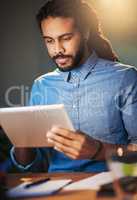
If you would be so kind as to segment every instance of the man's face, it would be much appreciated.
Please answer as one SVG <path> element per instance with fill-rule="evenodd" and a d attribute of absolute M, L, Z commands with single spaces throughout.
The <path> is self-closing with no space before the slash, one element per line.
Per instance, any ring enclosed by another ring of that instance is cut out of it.
<path fill-rule="evenodd" d="M 83 37 L 75 26 L 74 21 L 72 18 L 54 17 L 48 17 L 41 22 L 41 27 L 43 36 L 45 40 L 45 44 L 46 44 L 49 55 L 53 60 L 61 71 L 68 71 L 78 66 L 82 60 L 84 56 L 85 48 Z"/>

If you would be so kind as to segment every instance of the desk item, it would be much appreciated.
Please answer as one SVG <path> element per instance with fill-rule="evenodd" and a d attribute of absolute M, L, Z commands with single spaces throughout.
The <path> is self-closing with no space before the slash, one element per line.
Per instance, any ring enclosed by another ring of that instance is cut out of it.
<path fill-rule="evenodd" d="M 132 199 L 132 193 L 136 193 L 137 191 L 137 151 L 131 152 L 133 151 L 128 151 L 124 150 L 121 148 L 119 152 L 119 150 L 115 151 L 110 151 L 107 157 L 108 166 L 112 172 L 113 180 L 114 178 L 113 186 L 118 198 L 123 200 L 124 199 Z"/>
<path fill-rule="evenodd" d="M 83 190 L 90 189 L 97 190 L 99 189 L 101 185 L 109 183 L 113 181 L 112 177 L 111 172 L 104 172 L 100 173 L 96 175 L 89 177 L 73 183 L 65 187 L 64 190 Z"/>
<path fill-rule="evenodd" d="M 15 147 L 40 147 L 51 146 L 51 144 L 47 142 L 46 134 L 48 130 L 50 130 L 53 125 L 55 125 L 72 130 L 74 130 L 74 129 L 63 104 L 58 104 L 56 105 L 51 105 L 29 106 L 23 107 L 1 108 L 0 111 L 0 124 L 6 133 L 12 143 Z"/>
<path fill-rule="evenodd" d="M 29 180 L 30 181 L 25 184 L 31 183 L 29 182 L 35 181 L 39 179 L 43 179 L 44 177 L 48 177 L 52 180 L 72 179 L 73 183 L 75 181 L 76 183 L 80 180 L 87 178 L 91 178 L 91 176 L 97 180 L 98 179 L 96 175 L 94 175 L 94 177 L 92 173 L 83 172 L 79 172 L 75 173 L 76 172 L 62 173 L 47 173 L 43 172 L 45 173 L 18 173 L 16 174 L 12 173 L 8 173 L 7 176 L 7 187 L 10 188 L 12 187 L 10 186 L 16 186 L 21 183 L 21 179 L 23 181 Z M 70 182 L 71 184 L 67 183 L 70 185 L 64 186 L 62 187 L 64 188 L 52 196 L 42 196 L 42 195 L 38 197 L 38 194 L 36 198 L 32 197 L 33 198 L 27 198 L 23 197 L 19 199 L 21 200 L 25 200 L 23 199 L 30 200 L 36 200 L 34 199 L 41 200 L 85 200 L 111 200 L 113 199 L 118 200 L 118 198 L 111 198 L 113 197 L 109 195 L 105 193 L 105 196 L 103 197 L 101 192 L 101 197 L 100 195 L 98 199 L 98 191 L 91 189 L 91 188 L 87 190 L 76 190 L 78 191 L 70 190 L 65 190 L 65 188 L 72 184 L 74 184 Z M 135 194 L 133 194 L 133 200 L 137 200 L 137 193 Z M 104 175 L 102 176 L 102 172 L 101 174 L 96 174 L 98 175 L 103 177 L 106 176 L 105 174 L 110 174 L 107 172 L 106 171 Z M 107 188 L 107 192 L 108 190 L 111 192 L 111 187 L 112 185 L 110 183 L 109 190 L 108 187 Z M 47 183 L 50 182 L 49 180 Z"/>
<path fill-rule="evenodd" d="M 137 192 L 137 177 L 130 176 L 126 176 L 119 179 L 119 180 L 122 190 L 127 193 L 134 194 Z M 110 183 L 102 185 L 97 193 L 97 196 L 106 196 L 104 197 L 112 196 L 116 196 L 116 191 L 114 189 L 113 182 Z"/>
<path fill-rule="evenodd" d="M 50 180 L 50 178 L 46 178 L 44 179 L 40 179 L 40 180 L 29 183 L 24 187 L 29 188 L 37 185 L 37 186 L 43 183 L 45 183 Z"/>
<path fill-rule="evenodd" d="M 116 193 L 113 187 L 113 183 L 111 183 L 113 182 L 102 185 L 98 191 L 97 192 L 97 197 L 115 197 L 116 195 Z"/>
<path fill-rule="evenodd" d="M 27 187 L 28 183 L 23 183 L 7 191 L 7 197 L 13 198 L 22 197 L 33 197 L 44 196 L 44 195 L 46 196 L 54 194 L 61 190 L 61 189 L 71 182 L 71 179 L 63 179 L 61 180 L 51 180 L 44 182 L 43 182 L 40 184 L 36 184 L 30 187 Z"/>

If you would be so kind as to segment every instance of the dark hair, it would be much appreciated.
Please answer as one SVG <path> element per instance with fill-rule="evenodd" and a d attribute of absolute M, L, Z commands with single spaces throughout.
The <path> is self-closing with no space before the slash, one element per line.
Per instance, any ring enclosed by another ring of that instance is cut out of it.
<path fill-rule="evenodd" d="M 70 17 L 74 18 L 76 25 L 79 29 L 81 32 L 86 29 L 88 28 L 86 27 L 90 28 L 90 33 L 89 38 L 87 42 L 89 50 L 94 50 L 97 54 L 99 57 L 110 60 L 114 61 L 118 61 L 118 57 L 117 56 L 113 50 L 109 41 L 103 34 L 101 28 L 98 17 L 97 16 L 96 11 L 84 1 L 80 0 L 50 0 L 45 3 L 45 4 L 39 11 L 37 15 L 37 19 L 40 29 L 41 27 L 41 21 L 44 19 L 48 18 L 49 16 L 54 17 Z"/>

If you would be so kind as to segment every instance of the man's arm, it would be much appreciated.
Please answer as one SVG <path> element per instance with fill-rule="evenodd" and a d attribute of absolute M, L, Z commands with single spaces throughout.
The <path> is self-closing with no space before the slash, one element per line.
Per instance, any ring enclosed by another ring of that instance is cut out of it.
<path fill-rule="evenodd" d="M 96 140 L 81 132 L 75 132 L 57 127 L 53 127 L 49 133 L 48 134 L 48 138 L 49 142 L 53 143 L 55 149 L 65 154 L 69 157 L 73 159 L 92 159 L 92 158 L 96 153 L 98 140 Z M 27 148 L 15 148 L 14 151 L 14 155 L 15 159 L 19 166 L 20 165 L 25 167 L 30 165 L 33 163 L 33 166 L 33 167 L 40 163 L 41 162 L 40 155 L 38 156 L 35 149 Z M 123 149 L 127 148 L 126 146 L 106 143 L 102 143 L 102 147 L 95 158 L 96 160 L 100 160 L 101 161 L 106 159 L 106 152 L 110 152 L 112 150 L 116 150 L 120 147 L 125 148 Z M 129 146 L 129 150 L 137 150 L 137 146 L 135 145 L 130 144 Z M 36 157 L 39 157 L 39 159 L 36 159 Z M 34 164 L 34 160 L 37 160 Z M 27 170 L 30 168 L 26 168 Z M 134 147 L 134 148 L 131 147 L 135 146 Z"/>
<path fill-rule="evenodd" d="M 95 159 L 98 160 L 105 160 L 106 158 L 106 153 L 107 151 L 116 150 L 119 148 L 117 147 L 125 147 L 124 145 L 120 145 L 104 143 L 100 143 L 103 144 L 101 145 L 102 147 L 99 152 L 96 154 L 97 148 L 99 141 L 83 133 L 78 131 L 74 132 L 69 130 L 58 127 L 53 127 L 48 133 L 47 135 L 48 139 L 49 142 L 53 144 L 54 148 L 55 149 L 63 153 L 69 157 L 73 159 L 92 159 L 96 153 Z"/>
<path fill-rule="evenodd" d="M 42 151 L 46 153 L 44 154 L 42 154 L 40 150 L 41 149 L 35 148 L 16 148 L 12 147 L 11 151 L 10 149 L 10 154 L 12 162 L 15 167 L 22 172 L 26 171 L 33 172 L 44 172 L 48 170 L 48 160 L 47 151 Z"/>
<path fill-rule="evenodd" d="M 36 156 L 36 150 L 35 150 L 32 148 L 15 148 L 14 150 L 14 154 L 15 158 L 18 162 L 20 164 L 24 166 L 25 166 L 31 163 L 35 160 Z"/>

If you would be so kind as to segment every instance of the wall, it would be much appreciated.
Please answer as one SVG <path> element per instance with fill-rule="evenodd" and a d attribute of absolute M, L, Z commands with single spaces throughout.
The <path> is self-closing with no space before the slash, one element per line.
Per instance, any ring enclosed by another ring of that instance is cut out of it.
<path fill-rule="evenodd" d="M 0 0 L 0 107 L 16 105 L 24 105 L 28 95 L 31 86 L 34 79 L 38 76 L 54 68 L 46 53 L 46 49 L 45 48 L 35 19 L 35 15 L 37 11 L 44 1 L 42 0 L 11 0 L 13 1 L 5 0 Z"/>

